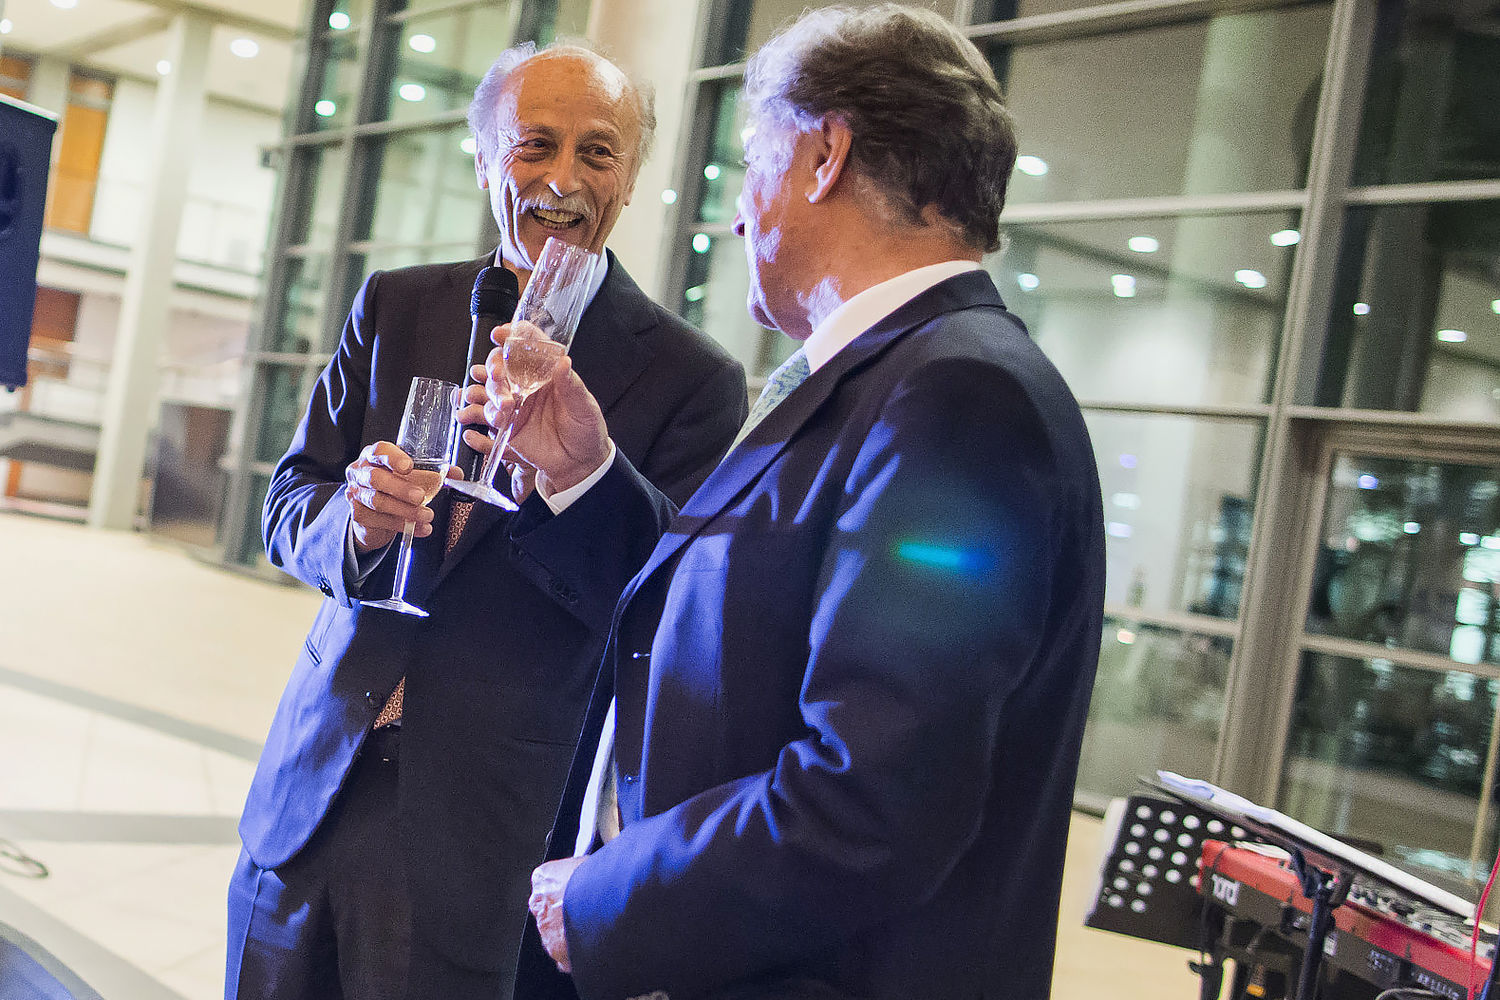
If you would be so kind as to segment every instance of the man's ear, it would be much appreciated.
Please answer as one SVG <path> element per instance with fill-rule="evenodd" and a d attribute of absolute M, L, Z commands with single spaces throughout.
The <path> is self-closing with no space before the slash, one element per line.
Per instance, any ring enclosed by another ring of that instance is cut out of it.
<path fill-rule="evenodd" d="M 808 203 L 816 203 L 825 199 L 831 193 L 840 177 L 845 173 L 852 144 L 852 132 L 843 119 L 831 115 L 825 117 L 818 129 L 810 134 L 815 144 L 814 180 L 807 192 Z"/>
<path fill-rule="evenodd" d="M 474 168 L 479 189 L 486 190 L 488 186 L 487 170 L 485 164 L 485 160 L 482 148 L 476 148 L 474 156 Z"/>

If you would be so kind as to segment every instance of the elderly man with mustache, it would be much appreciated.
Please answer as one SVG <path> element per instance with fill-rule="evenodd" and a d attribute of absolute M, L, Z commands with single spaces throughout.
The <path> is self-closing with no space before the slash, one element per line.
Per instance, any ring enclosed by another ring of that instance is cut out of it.
<path fill-rule="evenodd" d="M 650 95 L 608 61 L 580 47 L 525 48 L 504 53 L 481 81 L 470 109 L 479 186 L 487 191 L 501 236 L 496 252 L 479 260 L 375 272 L 366 279 L 265 501 L 264 531 L 269 559 L 326 595 L 277 711 L 240 822 L 244 850 L 230 886 L 226 998 L 290 1000 L 499 997 L 509 995 L 532 867 L 541 860 L 616 598 L 636 566 L 599 568 L 584 550 L 511 537 L 511 514 L 443 492 L 429 509 L 409 481 L 412 459 L 393 444 L 412 377 L 457 378 L 466 364 L 471 287 L 483 266 L 504 267 L 523 289 L 548 236 L 600 251 L 626 203 L 655 128 Z M 619 451 L 676 502 L 684 502 L 727 450 L 746 413 L 745 373 L 721 348 L 648 299 L 607 252 L 595 274 L 571 356 L 606 410 Z M 408 520 L 418 524 L 408 594 L 431 614 L 421 618 L 361 606 L 360 599 L 392 592 L 392 543 Z M 655 535 L 634 545 L 643 564 Z"/>

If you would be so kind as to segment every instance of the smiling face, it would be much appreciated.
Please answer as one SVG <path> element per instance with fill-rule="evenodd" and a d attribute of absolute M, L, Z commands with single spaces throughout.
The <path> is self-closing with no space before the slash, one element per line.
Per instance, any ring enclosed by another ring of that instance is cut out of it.
<path fill-rule="evenodd" d="M 591 53 L 569 50 L 539 54 L 512 72 L 498 96 L 493 143 L 481 142 L 474 163 L 480 187 L 487 190 L 501 237 L 501 254 L 507 264 L 527 278 L 550 236 L 599 253 L 622 208 L 629 203 L 639 163 L 640 127 L 634 96 L 626 78 L 616 67 Z"/>

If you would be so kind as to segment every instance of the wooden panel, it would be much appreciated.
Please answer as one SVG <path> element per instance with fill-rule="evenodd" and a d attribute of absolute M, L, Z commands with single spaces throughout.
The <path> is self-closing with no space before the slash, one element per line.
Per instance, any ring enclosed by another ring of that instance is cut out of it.
<path fill-rule="evenodd" d="M 89 230 L 105 133 L 108 122 L 108 109 L 95 106 L 85 106 L 70 99 L 61 124 L 56 161 L 49 186 L 45 220 L 46 227 L 86 234 Z M 75 74 L 70 81 L 70 92 L 94 105 L 108 102 L 112 87 L 108 82 Z"/>

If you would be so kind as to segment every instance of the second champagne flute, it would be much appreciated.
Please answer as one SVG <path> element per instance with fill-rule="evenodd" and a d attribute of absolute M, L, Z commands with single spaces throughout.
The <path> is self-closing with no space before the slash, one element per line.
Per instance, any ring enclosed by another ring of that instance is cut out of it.
<path fill-rule="evenodd" d="M 518 304 L 509 335 L 501 346 L 505 375 L 516 401 L 509 423 L 497 437 L 475 481 L 447 479 L 445 485 L 505 509 L 516 510 L 516 503 L 493 484 L 524 400 L 547 383 L 556 361 L 567 353 L 585 306 L 598 254 L 550 237 Z"/>
<path fill-rule="evenodd" d="M 432 378 L 413 377 L 396 444 L 412 458 L 413 468 L 407 476 L 409 482 L 423 491 L 423 505 L 430 503 L 441 487 L 449 466 L 449 450 L 455 430 L 453 411 L 458 399 L 459 389 L 454 383 Z M 363 605 L 426 618 L 429 613 L 405 599 L 415 522 L 404 523 L 394 578 L 394 592 L 389 599 L 361 601 Z"/>

